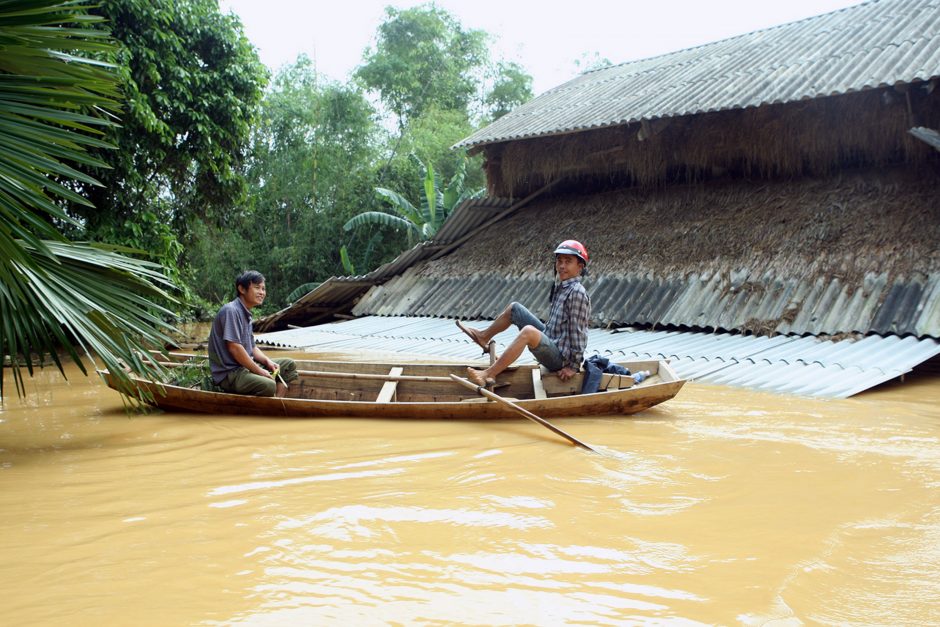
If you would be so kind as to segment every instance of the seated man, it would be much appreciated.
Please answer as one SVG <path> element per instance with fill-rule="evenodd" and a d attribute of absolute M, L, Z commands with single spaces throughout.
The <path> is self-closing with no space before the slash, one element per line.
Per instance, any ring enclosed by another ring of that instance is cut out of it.
<path fill-rule="evenodd" d="M 246 271 L 235 280 L 237 298 L 222 306 L 213 321 L 209 337 L 208 352 L 213 381 L 224 391 L 233 393 L 258 396 L 285 396 L 290 383 L 298 378 L 294 362 L 291 358 L 269 359 L 255 344 L 252 329 L 251 309 L 262 304 L 266 296 L 265 279 L 258 271 Z"/>
<path fill-rule="evenodd" d="M 551 297 L 551 307 L 548 322 L 544 324 L 521 304 L 513 302 L 484 330 L 464 327 L 458 319 L 457 325 L 486 351 L 490 339 L 513 324 L 521 330 L 501 356 L 486 370 L 467 368 L 468 379 L 479 385 L 485 385 L 514 362 L 527 346 L 539 363 L 557 374 L 565 382 L 579 370 L 587 343 L 587 330 L 591 312 L 590 300 L 581 282 L 589 257 L 586 248 L 577 240 L 565 240 L 555 250 L 555 270 L 561 282 L 557 289 L 553 282 Z"/>

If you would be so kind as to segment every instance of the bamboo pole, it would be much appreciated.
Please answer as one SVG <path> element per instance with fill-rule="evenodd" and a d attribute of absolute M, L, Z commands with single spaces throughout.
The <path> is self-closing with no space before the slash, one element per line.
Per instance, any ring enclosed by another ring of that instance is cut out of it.
<path fill-rule="evenodd" d="M 531 412 L 489 390 L 455 374 L 450 374 L 449 378 L 471 389 L 473 389 L 483 396 L 508 407 L 525 417 L 549 429 L 559 435 L 565 438 L 574 444 L 593 452 L 598 452 L 585 443 Z"/>
<path fill-rule="evenodd" d="M 433 382 L 440 382 L 451 383 L 450 377 L 438 376 L 402 375 L 380 374 L 356 373 L 350 373 L 331 371 L 301 370 L 296 371 L 301 376 L 364 380 L 394 381 Z"/>

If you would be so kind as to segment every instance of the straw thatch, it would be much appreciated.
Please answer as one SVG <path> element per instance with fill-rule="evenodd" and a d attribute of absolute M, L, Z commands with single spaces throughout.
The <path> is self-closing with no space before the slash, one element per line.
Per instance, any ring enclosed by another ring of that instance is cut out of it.
<path fill-rule="evenodd" d="M 661 189 L 630 188 L 592 195 L 574 194 L 540 200 L 510 218 L 473 238 L 464 246 L 423 268 L 423 274 L 440 278 L 498 271 L 499 275 L 522 276 L 541 269 L 550 276 L 552 247 L 560 240 L 576 237 L 589 247 L 594 274 L 619 273 L 642 268 L 655 276 L 682 275 L 698 272 L 722 273 L 755 266 L 786 277 L 840 276 L 846 284 L 860 285 L 865 272 L 903 274 L 940 272 L 940 166 L 926 166 L 917 172 L 908 168 L 858 170 L 833 177 L 760 183 L 732 182 L 677 186 Z"/>
<path fill-rule="evenodd" d="M 561 179 L 571 189 L 593 189 L 623 185 L 654 186 L 729 178 L 771 179 L 786 176 L 816 176 L 830 174 L 847 167 L 914 162 L 936 159 L 935 152 L 907 132 L 914 126 L 940 127 L 940 93 L 925 82 L 793 103 L 688 116 L 484 146 L 490 195 L 520 198 L 548 183 Z"/>
<path fill-rule="evenodd" d="M 585 283 L 593 303 L 592 323 L 597 326 L 624 325 L 734 331 L 764 335 L 791 333 L 823 335 L 882 333 L 940 338 L 940 195 L 940 166 L 926 166 L 918 170 L 898 165 L 893 169 L 865 169 L 830 177 L 761 183 L 733 181 L 653 189 L 636 187 L 594 194 L 575 193 L 539 199 L 510 217 L 478 233 L 447 256 L 423 262 L 367 293 L 352 310 L 355 315 L 400 315 L 493 318 L 512 300 L 524 301 L 538 315 L 546 316 L 554 246 L 563 239 L 577 238 L 587 245 L 591 255 L 591 275 Z"/>

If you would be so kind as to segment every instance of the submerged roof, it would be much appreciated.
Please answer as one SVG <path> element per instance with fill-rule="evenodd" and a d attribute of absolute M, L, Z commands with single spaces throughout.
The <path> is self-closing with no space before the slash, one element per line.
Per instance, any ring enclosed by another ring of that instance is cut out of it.
<path fill-rule="evenodd" d="M 486 144 L 701 113 L 785 103 L 931 79 L 940 76 L 940 0 L 874 0 L 853 7 L 676 52 L 591 71 L 537 97 L 458 143 L 456 147 L 468 148 Z"/>
<path fill-rule="evenodd" d="M 573 236 L 591 251 L 591 274 L 584 282 L 593 304 L 592 321 L 597 326 L 642 326 L 761 334 L 890 334 L 940 338 L 940 196 L 936 195 L 940 176 L 882 169 L 825 178 L 759 183 L 730 182 L 725 184 L 651 191 L 631 189 L 586 195 L 576 193 L 536 200 L 492 228 L 479 231 L 467 243 L 442 259 L 423 261 L 364 295 L 352 309 L 353 315 L 495 318 L 509 301 L 521 301 L 544 320 L 548 313 L 548 292 L 552 279 L 550 255 L 554 243 Z"/>
<path fill-rule="evenodd" d="M 588 355 L 599 354 L 618 360 L 668 359 L 680 377 L 696 381 L 807 396 L 845 398 L 905 374 L 915 366 L 940 353 L 940 342 L 933 339 L 870 336 L 859 340 L 826 341 L 811 337 L 786 336 L 760 337 L 718 333 L 705 333 L 592 329 L 589 334 Z M 448 319 L 410 317 L 388 318 L 372 316 L 355 320 L 258 335 L 256 340 L 267 345 L 310 350 L 320 353 L 388 353 L 407 354 L 470 362 L 480 358 L 480 350 Z M 514 334 L 510 330 L 496 336 L 497 350 L 501 353 Z M 526 351 L 517 363 L 533 363 L 531 355 Z"/>
<path fill-rule="evenodd" d="M 592 323 L 604 326 L 637 325 L 672 328 L 738 330 L 760 334 L 783 333 L 834 335 L 849 333 L 911 335 L 940 338 L 940 275 L 892 277 L 885 273 L 864 275 L 862 285 L 848 284 L 836 277 L 821 277 L 813 281 L 798 277 L 780 279 L 771 272 L 743 269 L 729 276 L 721 273 L 693 273 L 687 276 L 650 277 L 644 270 L 586 280 L 585 285 L 593 304 Z M 533 312 L 547 319 L 550 278 L 532 273 L 523 277 L 474 275 L 439 278 L 424 276 L 425 267 L 407 272 L 366 295 L 353 310 L 354 315 L 462 317 L 495 318 L 508 302 L 517 301 L 534 304 Z"/>

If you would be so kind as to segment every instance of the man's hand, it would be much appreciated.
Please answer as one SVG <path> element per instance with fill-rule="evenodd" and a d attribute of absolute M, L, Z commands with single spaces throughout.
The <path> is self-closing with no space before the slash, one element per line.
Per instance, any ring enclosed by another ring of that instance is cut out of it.
<path fill-rule="evenodd" d="M 569 367 L 565 367 L 557 372 L 557 376 L 563 381 L 567 381 L 573 377 L 576 373 L 576 371 Z"/>

